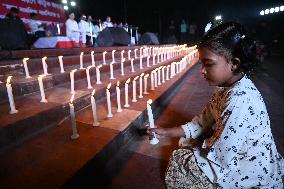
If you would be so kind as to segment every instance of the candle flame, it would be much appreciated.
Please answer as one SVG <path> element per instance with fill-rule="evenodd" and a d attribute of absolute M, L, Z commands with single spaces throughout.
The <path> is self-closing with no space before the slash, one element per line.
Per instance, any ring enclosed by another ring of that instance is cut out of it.
<path fill-rule="evenodd" d="M 42 59 L 42 60 L 46 60 L 47 58 L 45 55 Z"/>
<path fill-rule="evenodd" d="M 142 77 L 143 77 L 144 73 L 143 73 L 139 76 Z"/>
<path fill-rule="evenodd" d="M 143 77 L 145 78 L 149 77 L 149 74 L 147 74 Z"/>
<path fill-rule="evenodd" d="M 112 50 L 113 54 L 116 50 Z"/>
<path fill-rule="evenodd" d="M 84 54 L 84 52 L 81 52 L 80 56 L 83 56 Z"/>
<path fill-rule="evenodd" d="M 89 66 L 85 69 L 89 69 L 88 70 L 92 68 L 94 66 L 91 65 Z"/>
<path fill-rule="evenodd" d="M 124 83 L 128 84 L 130 82 L 130 78 Z"/>
<path fill-rule="evenodd" d="M 12 78 L 12 76 L 8 76 L 7 79 L 7 84 L 10 84 L 10 82 Z"/>
<path fill-rule="evenodd" d="M 92 56 L 94 53 L 94 51 L 91 51 Z"/>
<path fill-rule="evenodd" d="M 46 76 L 42 74 L 43 75 L 38 75 L 38 78 L 42 78 Z"/>
<path fill-rule="evenodd" d="M 98 69 L 102 67 L 102 64 L 99 64 L 101 65 L 97 66 Z"/>
<path fill-rule="evenodd" d="M 107 52 L 108 51 L 104 51 L 103 54 L 106 54 Z"/>
<path fill-rule="evenodd" d="M 74 99 L 74 94 L 73 94 L 70 99 L 70 103 L 72 104 Z"/>
<path fill-rule="evenodd" d="M 131 52 L 131 50 L 128 50 L 128 52 Z"/>
<path fill-rule="evenodd" d="M 149 99 L 147 102 L 147 104 L 151 105 L 152 103 L 152 99 Z"/>
<path fill-rule="evenodd" d="M 169 68 L 170 66 L 171 65 L 166 66 Z"/>
<path fill-rule="evenodd" d="M 139 77 L 140 76 L 136 76 L 133 80 L 134 81 L 138 79 Z"/>
<path fill-rule="evenodd" d="M 121 53 L 124 53 L 126 51 L 122 50 Z"/>
<path fill-rule="evenodd" d="M 94 96 L 95 93 L 95 89 L 93 90 L 91 95 Z"/>
<path fill-rule="evenodd" d="M 23 58 L 23 62 L 27 62 L 29 59 L 30 58 Z"/>
<path fill-rule="evenodd" d="M 110 89 L 111 85 L 111 83 L 109 83 L 107 87 L 107 89 Z"/>
<path fill-rule="evenodd" d="M 119 87 L 120 81 L 117 81 L 117 87 Z"/>
<path fill-rule="evenodd" d="M 71 70 L 71 72 L 76 72 L 77 70 L 78 69 L 75 69 Z"/>
<path fill-rule="evenodd" d="M 61 56 L 58 56 L 58 58 L 62 59 L 63 58 L 62 54 Z"/>

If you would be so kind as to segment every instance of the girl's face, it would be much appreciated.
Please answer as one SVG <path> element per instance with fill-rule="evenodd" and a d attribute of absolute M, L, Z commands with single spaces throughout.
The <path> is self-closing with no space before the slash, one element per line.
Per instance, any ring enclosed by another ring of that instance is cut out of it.
<path fill-rule="evenodd" d="M 209 85 L 213 86 L 217 86 L 224 87 L 229 86 L 239 79 L 234 75 L 232 70 L 234 69 L 232 63 L 227 61 L 227 59 L 223 56 L 218 55 L 206 48 L 203 48 L 199 50 L 199 55 L 201 63 L 202 64 L 201 71 Z"/>

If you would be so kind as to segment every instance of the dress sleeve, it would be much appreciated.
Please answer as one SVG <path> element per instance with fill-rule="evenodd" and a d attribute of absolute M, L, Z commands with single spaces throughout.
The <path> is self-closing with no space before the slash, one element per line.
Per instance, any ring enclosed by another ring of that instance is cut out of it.
<path fill-rule="evenodd" d="M 186 124 L 181 126 L 184 131 L 186 138 L 191 139 L 195 139 L 197 138 L 211 129 L 212 126 L 215 122 L 211 113 L 211 109 L 212 105 L 211 100 L 210 100 L 207 105 L 199 115 L 194 117 L 191 122 L 189 122 Z"/>

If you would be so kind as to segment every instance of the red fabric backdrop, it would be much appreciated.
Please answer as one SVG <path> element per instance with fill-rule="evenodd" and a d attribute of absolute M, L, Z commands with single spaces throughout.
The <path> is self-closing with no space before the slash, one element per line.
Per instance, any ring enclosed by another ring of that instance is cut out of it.
<path fill-rule="evenodd" d="M 66 18 L 65 13 L 63 8 L 63 4 L 55 3 L 51 0 L 1 0 L 0 3 L 0 18 L 4 18 L 5 16 L 9 11 L 11 7 L 15 7 L 19 9 L 19 15 L 20 17 L 26 25 L 28 30 L 28 24 L 30 19 L 30 15 L 28 15 L 32 12 L 36 13 L 39 20 L 47 24 L 47 29 L 57 29 L 56 24 L 60 25 L 61 34 L 65 35 L 65 24 Z"/>

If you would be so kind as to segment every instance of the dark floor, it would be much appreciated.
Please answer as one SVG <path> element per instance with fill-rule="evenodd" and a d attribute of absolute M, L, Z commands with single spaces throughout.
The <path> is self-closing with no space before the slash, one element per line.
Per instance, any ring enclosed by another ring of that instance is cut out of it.
<path fill-rule="evenodd" d="M 168 160 L 172 151 L 177 148 L 177 143 L 178 139 L 160 139 L 160 143 L 154 146 L 150 145 L 147 136 L 137 141 L 133 141 L 128 150 L 134 153 L 132 157 L 126 162 L 118 175 L 113 180 L 109 187 L 112 189 L 120 188 L 118 189 L 128 188 L 143 189 L 145 188 L 150 189 L 165 188 L 163 181 L 164 173 L 166 169 Z M 267 57 L 264 62 L 256 72 L 256 74 L 252 77 L 256 85 L 261 92 L 265 101 L 270 117 L 272 130 L 279 152 L 284 156 L 284 129 L 283 125 L 284 107 L 284 74 L 283 76 L 284 65 L 283 61 L 284 57 Z M 201 111 L 202 108 L 210 97 L 212 90 L 203 79 L 197 70 L 194 74 L 190 75 L 184 80 L 181 88 L 178 93 L 173 99 L 157 121 L 158 125 L 162 127 L 170 127 L 182 124 L 188 121 L 196 114 Z"/>

